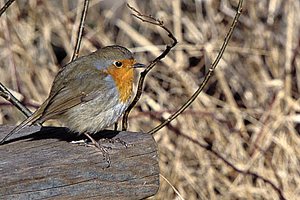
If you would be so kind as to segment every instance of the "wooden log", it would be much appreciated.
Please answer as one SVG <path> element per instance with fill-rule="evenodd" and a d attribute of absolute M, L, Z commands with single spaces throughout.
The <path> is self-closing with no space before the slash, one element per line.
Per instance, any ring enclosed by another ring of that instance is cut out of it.
<path fill-rule="evenodd" d="M 99 142 L 104 146 L 112 148 L 108 150 L 111 160 L 111 165 L 107 168 L 107 163 L 100 151 L 94 147 L 69 143 L 72 141 L 86 138 L 69 132 L 65 128 L 32 126 L 25 128 L 11 138 L 4 144 L 0 146 L 0 199 L 40 199 L 45 198 L 60 199 L 142 199 L 153 195 L 157 192 L 159 185 L 159 171 L 157 149 L 155 141 L 151 135 L 143 133 L 105 131 L 93 136 L 97 141 L 99 137 L 112 138 L 119 138 L 130 146 L 126 147 L 122 144 L 117 142 L 113 143 L 105 141 Z M 0 126 L 0 139 L 4 137 L 13 127 L 11 126 Z"/>

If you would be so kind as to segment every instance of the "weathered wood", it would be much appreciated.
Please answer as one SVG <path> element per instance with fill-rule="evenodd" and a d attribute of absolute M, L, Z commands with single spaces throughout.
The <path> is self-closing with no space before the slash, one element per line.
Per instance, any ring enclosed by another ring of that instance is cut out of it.
<path fill-rule="evenodd" d="M 47 127 L 42 129 L 37 126 L 27 127 L 11 138 L 5 144 L 0 146 L 0 199 L 40 199 L 44 198 L 67 199 L 140 199 L 153 195 L 157 192 L 159 185 L 159 170 L 156 144 L 151 135 L 143 133 L 123 132 L 106 131 L 102 133 L 94 135 L 94 139 L 99 139 L 99 135 L 111 138 L 119 138 L 127 143 L 130 146 L 126 148 L 123 144 L 117 143 L 101 142 L 102 145 L 112 147 L 108 150 L 111 160 L 111 166 L 106 168 L 107 164 L 100 151 L 95 148 L 76 144 L 72 144 L 69 142 L 85 138 L 69 132 L 64 128 Z M 0 141 L 13 127 L 11 126 L 0 126 Z"/>

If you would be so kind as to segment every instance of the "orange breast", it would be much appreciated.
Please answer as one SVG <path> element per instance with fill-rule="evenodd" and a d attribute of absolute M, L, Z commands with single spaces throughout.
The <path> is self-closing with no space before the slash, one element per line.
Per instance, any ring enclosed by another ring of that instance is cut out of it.
<path fill-rule="evenodd" d="M 109 67 L 107 71 L 112 77 L 114 80 L 116 85 L 119 92 L 120 101 L 123 103 L 127 102 L 131 96 L 132 95 L 134 76 L 134 69 L 131 67 L 133 63 L 132 62 L 134 61 L 128 60 L 123 60 L 122 63 L 123 63 L 123 67 L 121 68 L 117 68 L 114 66 Z"/>

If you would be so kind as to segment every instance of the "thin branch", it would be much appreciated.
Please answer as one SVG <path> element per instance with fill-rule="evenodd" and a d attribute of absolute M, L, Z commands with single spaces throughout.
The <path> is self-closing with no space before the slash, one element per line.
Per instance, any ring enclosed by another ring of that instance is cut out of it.
<path fill-rule="evenodd" d="M 82 37 L 84 28 L 84 24 L 86 17 L 88 9 L 89 4 L 89 0 L 85 0 L 84 2 L 84 6 L 81 17 L 80 24 L 77 36 L 76 44 L 75 47 L 71 61 L 75 60 L 79 55 L 79 53 Z"/>
<path fill-rule="evenodd" d="M 8 0 L 5 4 L 0 10 L 0 18 L 2 15 L 9 7 L 15 0 Z"/>
<path fill-rule="evenodd" d="M 19 109 L 22 113 L 28 117 L 32 114 L 30 110 L 23 105 L 22 104 L 18 99 L 14 97 L 4 85 L 0 82 L 0 96 L 1 96 L 5 99 L 10 102 Z"/>
<path fill-rule="evenodd" d="M 173 190 L 178 196 L 180 200 L 184 200 L 184 199 L 180 193 L 170 181 L 164 176 L 160 173 L 159 175 L 170 185 Z"/>
<path fill-rule="evenodd" d="M 286 198 L 284 197 L 280 182 L 279 181 L 279 186 L 277 186 L 270 180 L 256 173 L 249 170 L 244 170 L 240 169 L 234 165 L 234 164 L 229 161 L 217 151 L 213 148 L 213 144 L 209 141 L 206 140 L 206 143 L 201 143 L 197 140 L 183 133 L 181 130 L 169 123 L 170 124 L 166 124 L 169 130 L 178 136 L 181 136 L 186 139 L 192 142 L 201 148 L 202 148 L 211 153 L 219 159 L 224 162 L 224 163 L 235 171 L 246 176 L 251 176 L 255 178 L 259 179 L 268 184 L 275 190 L 280 198 L 280 200 L 286 200 Z M 152 115 L 152 119 L 160 121 L 162 120 L 156 115 Z"/>
<path fill-rule="evenodd" d="M 22 104 L 17 98 L 13 96 L 5 86 L 0 82 L 0 96 L 1 96 L 5 99 L 10 102 L 19 109 L 22 113 L 28 117 L 31 115 L 31 111 L 29 109 L 22 105 Z M 14 1 L 15 0 L 10 0 L 5 3 L 5 4 L 0 10 L 0 18 L 2 15 L 9 7 Z"/>
<path fill-rule="evenodd" d="M 200 147 L 210 152 L 218 158 L 220 159 L 227 165 L 237 172 L 241 174 L 254 177 L 263 181 L 271 186 L 277 193 L 280 199 L 281 200 L 286 200 L 281 189 L 275 185 L 272 181 L 256 173 L 249 170 L 244 170 L 240 169 L 233 164 L 220 154 L 215 150 L 212 148 L 212 144 L 205 144 L 201 143 L 197 140 L 196 140 L 189 136 L 182 133 L 179 135 L 185 138 L 194 143 Z"/>
<path fill-rule="evenodd" d="M 240 0 L 238 6 L 236 14 L 234 19 L 228 32 L 220 49 L 220 51 L 209 69 L 209 70 L 199 87 L 186 103 L 184 104 L 174 113 L 167 119 L 162 123 L 148 132 L 150 134 L 154 134 L 181 114 L 184 110 L 190 106 L 202 91 L 205 86 L 212 75 L 220 60 L 226 48 L 234 30 L 237 24 L 239 16 L 240 16 L 242 9 L 243 0 Z"/>
<path fill-rule="evenodd" d="M 128 122 L 128 116 L 133 107 L 136 105 L 140 98 L 143 92 L 143 86 L 146 76 L 153 67 L 169 53 L 173 47 L 177 44 L 177 40 L 170 30 L 164 26 L 164 24 L 162 20 L 156 19 L 151 16 L 143 14 L 128 4 L 126 5 L 134 12 L 133 16 L 137 18 L 143 22 L 149 23 L 160 27 L 165 30 L 168 34 L 168 35 L 173 41 L 171 44 L 167 45 L 164 51 L 157 57 L 152 61 L 150 63 L 144 71 L 140 73 L 140 78 L 139 80 L 136 94 L 132 102 L 124 113 L 122 123 L 122 129 L 123 131 L 127 130 Z"/>

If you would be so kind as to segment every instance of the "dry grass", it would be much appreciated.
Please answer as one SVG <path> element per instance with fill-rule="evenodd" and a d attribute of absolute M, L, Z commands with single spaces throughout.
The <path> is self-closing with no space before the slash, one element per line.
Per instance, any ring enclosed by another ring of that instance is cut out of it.
<path fill-rule="evenodd" d="M 300 195 L 300 151 L 299 122 L 300 58 L 299 54 L 300 34 L 299 1 L 287 0 L 249 0 L 244 3 L 243 13 L 228 48 L 215 73 L 205 90 L 186 112 L 168 126 L 154 135 L 159 147 L 161 173 L 169 182 L 162 178 L 159 192 L 153 199 L 181 199 L 174 189 L 185 199 L 279 199 L 278 194 L 269 184 L 256 177 L 237 172 L 209 151 L 179 135 L 186 134 L 203 144 L 207 142 L 221 155 L 239 169 L 252 171 L 269 180 L 282 191 L 285 199 L 297 199 Z M 153 0 L 149 1 L 129 1 L 131 5 L 140 10 L 163 20 L 179 40 L 179 44 L 148 76 L 143 97 L 130 116 L 130 130 L 141 131 L 148 131 L 173 112 L 195 91 L 209 65 L 215 57 L 233 18 L 237 1 L 229 0 L 196 1 L 188 0 Z M 60 66 L 67 63 L 71 59 L 83 2 L 51 1 L 21 0 L 14 3 L 0 19 L 0 81 L 8 87 L 33 110 L 47 97 L 53 79 Z M 131 48 L 142 62 L 153 60 L 170 40 L 162 29 L 142 23 L 131 16 L 123 1 L 94 1 L 90 4 L 80 55 L 86 54 L 102 46 L 117 43 Z M 14 124 L 23 119 L 22 114 L 0 98 L 0 124 Z"/>

